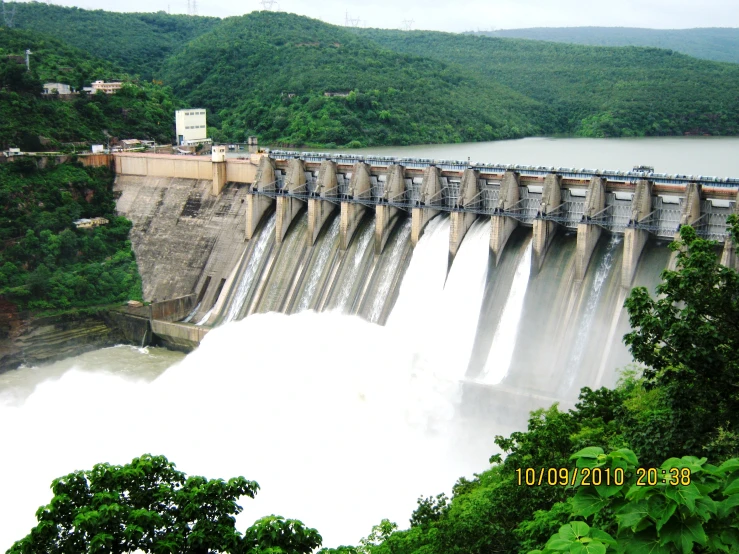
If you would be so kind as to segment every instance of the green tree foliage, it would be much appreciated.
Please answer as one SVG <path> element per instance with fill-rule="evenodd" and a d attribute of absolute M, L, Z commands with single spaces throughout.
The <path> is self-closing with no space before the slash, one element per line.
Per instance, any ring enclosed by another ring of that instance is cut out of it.
<path fill-rule="evenodd" d="M 108 137 L 151 139 L 169 144 L 174 134 L 173 126 L 175 102 L 169 89 L 153 83 L 129 81 L 124 73 L 114 65 L 35 32 L 0 27 L 0 122 L 0 149 L 15 146 L 29 151 L 50 150 L 60 148 L 60 143 L 87 141 L 105 142 Z M 93 96 L 82 94 L 72 99 L 46 98 L 41 95 L 43 82 L 62 82 L 79 89 L 97 79 L 121 78 L 127 81 L 122 90 L 113 95 L 99 93 Z M 19 64 L 12 56 L 22 56 L 26 49 L 32 49 L 31 72 L 26 71 L 26 64 Z M 48 140 L 42 145 L 41 137 Z"/>
<path fill-rule="evenodd" d="M 677 255 L 677 270 L 663 272 L 663 281 L 657 288 L 658 297 L 652 298 L 644 288 L 635 288 L 626 302 L 632 330 L 624 339 L 634 357 L 648 366 L 644 373 L 650 387 L 657 387 L 662 391 L 664 410 L 669 416 L 662 419 L 652 432 L 664 436 L 663 456 L 676 456 L 681 452 L 688 451 L 709 455 L 712 459 L 739 454 L 739 391 L 736 386 L 739 372 L 739 274 L 734 270 L 721 265 L 716 252 L 716 244 L 700 238 L 692 227 L 683 226 L 680 231 L 681 240 L 670 245 Z M 737 218 L 732 215 L 733 233 L 737 235 Z"/>
<path fill-rule="evenodd" d="M 142 298 L 141 281 L 128 237 L 131 225 L 125 218 L 116 216 L 112 188 L 113 176 L 107 168 L 87 168 L 71 163 L 59 164 L 38 171 L 35 160 L 21 161 L 0 165 L 0 294 L 24 308 L 47 310 L 90 306 Z M 73 223 L 78 218 L 104 216 L 111 223 L 92 229 L 77 229 Z"/>
<path fill-rule="evenodd" d="M 619 27 L 540 27 L 542 28 L 512 29 L 472 33 L 501 38 L 514 38 L 597 46 L 637 46 L 669 49 L 698 58 L 723 62 L 739 63 L 739 29 L 733 28 L 654 29 Z"/>
<path fill-rule="evenodd" d="M 455 142 L 517 137 L 542 132 L 537 120 L 540 105 L 493 82 L 483 81 L 461 68 L 414 56 L 394 53 L 348 31 L 322 22 L 290 14 L 269 12 L 256 12 L 243 17 L 229 18 L 207 33 L 191 41 L 187 48 L 167 60 L 162 76 L 164 81 L 191 104 L 205 106 L 215 113 L 225 135 L 241 141 L 253 133 L 268 143 L 337 145 L 404 144 L 430 142 Z M 326 92 L 342 93 L 347 96 L 325 97 Z"/>
<path fill-rule="evenodd" d="M 181 15 L 169 15 L 164 12 L 150 13 L 124 13 L 63 7 L 58 5 L 37 2 L 9 4 L 17 11 L 14 21 L 15 27 L 31 30 L 55 37 L 93 56 L 110 61 L 127 73 L 149 79 L 154 77 L 165 59 L 185 47 L 190 40 L 207 31 L 220 22 L 219 18 Z"/>
<path fill-rule="evenodd" d="M 718 466 L 706 463 L 707 459 L 690 456 L 671 458 L 651 469 L 639 468 L 639 461 L 633 452 L 625 448 L 606 455 L 602 449 L 590 447 L 573 454 L 577 468 L 602 477 L 596 486 L 591 478 L 585 484 L 580 481 L 574 486 L 577 490 L 572 502 L 573 516 L 592 521 L 596 513 L 612 514 L 610 521 L 600 518 L 602 530 L 576 520 L 562 526 L 547 542 L 543 550 L 532 550 L 529 554 L 554 554 L 558 552 L 585 554 L 604 554 L 608 551 L 626 553 L 676 554 L 734 552 L 739 548 L 739 459 L 733 458 Z M 616 479 L 619 470 L 623 479 Z"/>
<path fill-rule="evenodd" d="M 734 135 L 739 133 L 739 65 L 711 62 L 656 48 L 610 48 L 443 33 L 341 28 L 294 14 L 262 12 L 222 20 L 164 14 L 128 14 L 81 10 L 37 3 L 19 3 L 17 20 L 20 27 L 48 33 L 94 56 L 101 56 L 129 73 L 159 79 L 173 88 L 181 102 L 208 108 L 209 126 L 221 140 L 243 140 L 255 134 L 264 142 L 283 145 L 346 146 L 474 141 L 547 134 L 566 134 L 592 137 L 700 134 Z M 324 92 L 339 92 L 347 96 L 324 96 Z"/>
<path fill-rule="evenodd" d="M 702 134 L 733 135 L 739 133 L 739 65 L 695 59 L 672 51 L 653 48 L 608 48 L 424 31 L 413 32 L 367 29 L 358 31 L 359 35 L 398 52 L 422 56 L 465 67 L 483 78 L 493 80 L 544 104 L 546 108 L 545 132 L 573 134 L 590 137 L 633 136 L 655 136 L 683 134 Z"/>
<path fill-rule="evenodd" d="M 236 554 L 307 554 L 319 546 L 322 540 L 317 530 L 305 527 L 300 521 L 271 516 L 259 520 L 242 535 L 236 528 L 234 516 L 243 511 L 237 500 L 242 497 L 254 498 L 259 488 L 258 484 L 239 476 L 226 481 L 185 475 L 163 456 L 144 455 L 123 466 L 99 464 L 89 471 L 78 471 L 54 480 L 51 487 L 54 496 L 50 503 L 37 511 L 38 525 L 24 538 L 14 544 L 7 554 L 106 553 L 119 554 L 140 550 L 145 553 L 202 554 L 217 552 Z"/>

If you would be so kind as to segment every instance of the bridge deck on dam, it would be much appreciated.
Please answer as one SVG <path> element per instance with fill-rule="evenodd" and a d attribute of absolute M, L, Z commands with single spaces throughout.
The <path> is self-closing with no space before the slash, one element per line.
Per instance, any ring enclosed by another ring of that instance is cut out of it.
<path fill-rule="evenodd" d="M 305 201 L 318 198 L 334 204 L 353 203 L 369 207 L 388 206 L 407 212 L 418 209 L 507 217 L 528 226 L 538 220 L 551 222 L 574 230 L 581 224 L 596 225 L 618 234 L 629 228 L 643 230 L 662 238 L 672 238 L 681 224 L 681 217 L 686 210 L 686 191 L 693 187 L 699 188 L 699 215 L 689 222 L 700 234 L 722 242 L 726 235 L 726 218 L 735 208 L 739 179 L 659 174 L 641 171 L 623 172 L 568 168 L 552 168 L 389 157 L 271 151 L 268 156 L 274 161 L 274 180 L 254 184 L 251 193 L 274 198 L 282 195 Z M 648 206 L 635 217 L 633 203 L 636 190 L 641 182 L 648 182 L 650 190 Z M 300 160 L 304 174 L 304 181 L 298 187 L 288 182 L 287 170 L 290 160 Z M 359 164 L 366 167 L 370 185 L 359 192 L 352 189 L 351 182 Z M 331 160 L 335 188 L 320 190 L 321 170 Z M 401 186 L 388 195 L 388 178 L 393 169 L 399 167 L 402 175 Z M 518 190 L 512 192 L 512 198 L 503 198 L 500 191 L 510 189 L 504 182 L 507 176 Z M 556 205 L 543 201 L 548 189 L 556 188 Z M 598 209 L 586 210 L 588 201 Z M 590 193 L 597 184 L 604 189 Z M 597 192 L 604 198 L 594 198 Z M 429 178 L 430 168 L 435 174 Z"/>

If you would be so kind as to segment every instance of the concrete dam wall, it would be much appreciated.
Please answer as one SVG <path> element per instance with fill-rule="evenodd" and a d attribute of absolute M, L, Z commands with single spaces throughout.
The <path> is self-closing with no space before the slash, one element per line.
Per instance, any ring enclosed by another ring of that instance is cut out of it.
<path fill-rule="evenodd" d="M 468 383 L 465 393 L 519 412 L 553 401 L 572 401 L 582 386 L 613 385 L 617 369 L 632 360 L 620 340 L 630 327 L 622 304 L 633 285 L 654 288 L 671 259 L 667 246 L 682 225 L 693 225 L 702 235 L 724 241 L 724 264 L 736 265 L 733 243 L 725 239 L 726 217 L 736 210 L 737 187 L 726 181 L 637 174 L 470 165 L 460 162 L 329 157 L 316 154 L 272 153 L 257 160 L 251 183 L 229 182 L 225 156 L 211 161 L 212 178 L 120 174 L 116 181 L 119 211 L 134 222 L 132 240 L 142 274 L 147 301 L 194 294 L 196 306 L 181 322 L 151 325 L 168 345 L 196 345 L 207 329 L 259 313 L 276 312 L 291 314 L 306 310 L 340 312 L 392 327 L 412 345 L 423 345 L 430 357 L 417 359 Z"/>

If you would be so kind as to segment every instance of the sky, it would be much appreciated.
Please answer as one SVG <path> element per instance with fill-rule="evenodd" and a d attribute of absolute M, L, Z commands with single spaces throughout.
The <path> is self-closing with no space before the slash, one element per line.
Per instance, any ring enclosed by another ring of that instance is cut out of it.
<path fill-rule="evenodd" d="M 223 17 L 240 15 L 263 8 L 263 2 L 273 3 L 273 8 L 316 18 L 332 24 L 344 25 L 347 17 L 365 27 L 427 29 L 453 32 L 534 27 L 602 26 L 641 27 L 672 29 L 702 27 L 739 27 L 739 0 L 576 0 L 315 0 L 189 0 L 197 3 L 197 14 Z M 53 4 L 114 11 L 169 11 L 173 13 L 188 13 L 188 0 L 128 0 L 124 2 L 109 0 L 49 0 Z"/>

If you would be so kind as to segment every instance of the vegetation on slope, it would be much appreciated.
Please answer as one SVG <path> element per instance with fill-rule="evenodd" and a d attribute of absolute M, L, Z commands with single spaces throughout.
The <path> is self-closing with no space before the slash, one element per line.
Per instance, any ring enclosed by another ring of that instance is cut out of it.
<path fill-rule="evenodd" d="M 427 57 L 461 65 L 543 103 L 549 108 L 552 129 L 556 132 L 588 137 L 699 134 L 733 135 L 739 133 L 739 66 L 699 60 L 669 51 L 649 48 L 603 48 L 432 32 L 409 32 L 367 29 L 358 31 L 360 36 L 371 39 L 395 51 Z"/>
<path fill-rule="evenodd" d="M 611 48 L 441 33 L 341 28 L 289 13 L 261 12 L 222 20 L 164 14 L 129 14 L 82 10 L 36 3 L 19 3 L 16 25 L 49 33 L 96 56 L 101 56 L 130 73 L 156 78 L 171 86 L 181 101 L 208 108 L 209 125 L 216 140 L 242 140 L 254 133 L 264 142 L 294 145 L 346 146 L 471 141 L 546 134 L 564 134 L 590 137 L 700 134 L 733 135 L 739 133 L 739 65 L 705 61 L 656 48 Z M 324 97 L 325 92 L 354 93 L 347 96 Z"/>
<path fill-rule="evenodd" d="M 31 151 L 50 150 L 64 142 L 93 141 L 104 143 L 108 136 L 157 140 L 168 143 L 172 140 L 175 102 L 169 89 L 152 83 L 130 82 L 114 95 L 99 94 L 91 95 L 81 94 L 73 99 L 46 98 L 41 95 L 43 82 L 64 82 L 76 88 L 97 79 L 125 78 L 127 76 L 109 62 L 98 59 L 56 40 L 31 31 L 0 28 L 0 122 L 0 150 L 12 146 Z M 10 56 L 22 56 L 26 49 L 32 50 L 31 71 Z M 50 140 L 42 145 L 40 137 Z"/>
<path fill-rule="evenodd" d="M 0 165 L 0 295 L 24 308 L 35 309 L 63 309 L 118 302 L 142 297 L 141 281 L 128 236 L 132 224 L 124 218 L 116 216 L 112 190 L 113 174 L 106 168 L 89 168 L 67 163 L 39 170 L 35 161 L 21 160 Z M 111 223 L 92 229 L 77 229 L 73 223 L 77 218 L 104 216 Z"/>
<path fill-rule="evenodd" d="M 514 29 L 472 33 L 481 35 L 502 38 L 515 38 L 597 46 L 637 46 L 669 49 L 698 58 L 723 62 L 739 63 L 739 28 L 652 29 L 620 27 L 542 27 L 538 28 Z"/>
<path fill-rule="evenodd" d="M 63 7 L 40 2 L 23 2 L 8 5 L 8 9 L 16 9 L 14 24 L 17 28 L 34 30 L 61 40 L 92 55 L 111 61 L 131 75 L 138 75 L 145 79 L 153 78 L 166 58 L 182 49 L 192 39 L 220 23 L 220 19 L 209 17 L 195 17 L 183 15 L 170 15 L 163 12 L 151 13 L 124 13 Z"/>
<path fill-rule="evenodd" d="M 541 108 L 538 104 L 495 83 L 479 79 L 457 67 L 409 55 L 394 53 L 343 29 L 312 19 L 284 13 L 256 12 L 247 16 L 227 19 L 218 27 L 192 41 L 186 49 L 168 60 L 162 78 L 192 105 L 206 106 L 218 115 L 226 138 L 240 140 L 253 133 L 267 143 L 360 145 L 471 141 L 518 137 L 542 132 Z M 324 92 L 351 92 L 347 97 L 325 97 Z"/>

